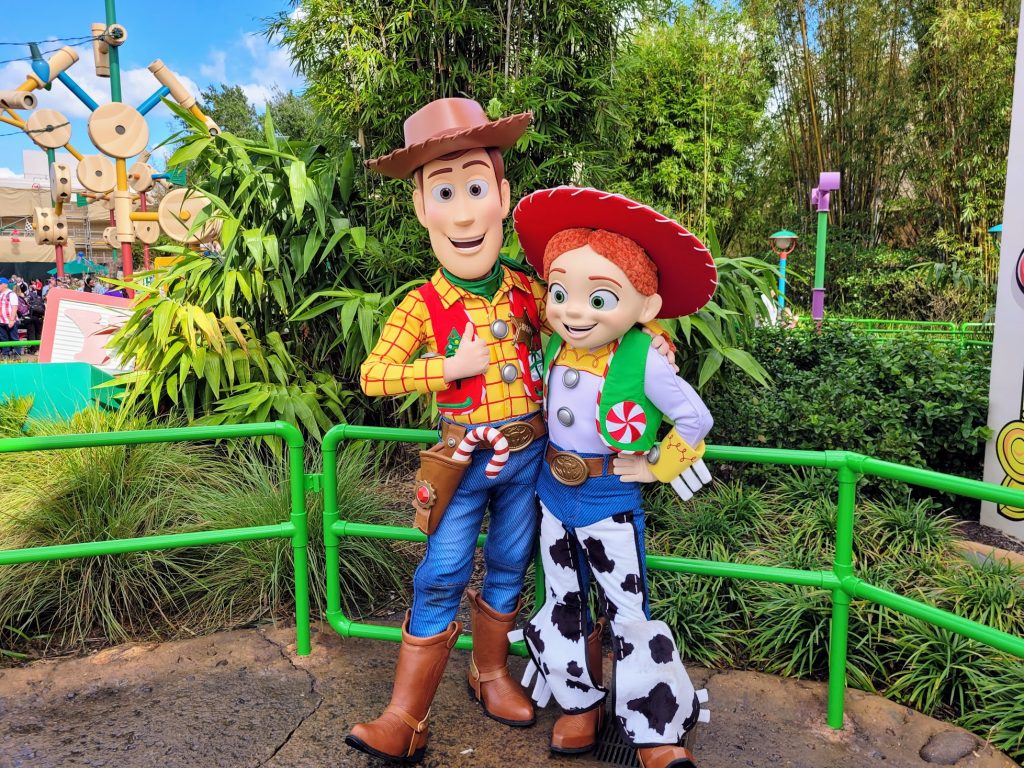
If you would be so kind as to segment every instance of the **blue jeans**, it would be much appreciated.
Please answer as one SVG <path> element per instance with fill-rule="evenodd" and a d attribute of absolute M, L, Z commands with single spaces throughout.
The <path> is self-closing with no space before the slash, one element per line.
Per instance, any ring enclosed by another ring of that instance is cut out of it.
<path fill-rule="evenodd" d="M 424 558 L 415 572 L 413 600 L 409 630 L 416 637 L 427 637 L 443 632 L 455 617 L 461 597 L 471 577 L 477 536 L 480 532 L 485 510 L 490 509 L 488 536 L 483 552 L 485 570 L 482 599 L 497 612 L 508 613 L 516 608 L 523 586 L 523 579 L 536 545 L 538 516 L 536 483 L 547 440 L 541 437 L 520 451 L 511 453 L 507 463 L 496 478 L 487 478 L 483 471 L 493 452 L 481 449 L 476 450 L 455 494 L 434 533 L 428 537 Z M 528 416 L 493 423 L 489 426 L 500 426 L 510 421 L 525 420 Z"/>
<path fill-rule="evenodd" d="M 18 326 L 17 322 L 13 327 L 9 327 L 0 321 L 0 342 L 9 341 L 20 341 Z M 8 347 L 4 347 L 0 349 L 0 355 L 7 357 L 20 355 L 21 351 L 19 348 Z"/>

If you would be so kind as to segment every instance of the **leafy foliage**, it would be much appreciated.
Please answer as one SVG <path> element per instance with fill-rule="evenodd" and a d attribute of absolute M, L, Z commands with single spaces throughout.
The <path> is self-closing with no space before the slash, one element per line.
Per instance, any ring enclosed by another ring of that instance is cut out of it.
<path fill-rule="evenodd" d="M 187 112 L 177 112 L 193 129 L 170 160 L 172 166 L 191 163 L 213 205 L 193 223 L 198 229 L 211 216 L 221 223 L 220 251 L 199 253 L 180 246 L 164 247 L 182 259 L 170 269 L 156 274 L 151 284 L 134 286 L 144 294 L 134 315 L 114 340 L 127 358 L 135 358 L 135 371 L 117 380 L 128 385 L 125 401 L 128 408 L 147 407 L 157 413 L 172 411 L 213 423 L 286 419 L 314 435 L 361 412 L 352 392 L 358 364 L 373 341 L 373 321 L 386 298 L 371 289 L 360 262 L 369 242 L 364 228 L 352 224 L 342 209 L 351 193 L 355 170 L 351 152 L 329 157 L 313 144 L 278 139 L 269 111 L 265 116 L 263 140 L 244 140 L 226 132 L 211 138 Z M 290 319 L 312 293 L 325 287 L 341 286 L 340 312 Z"/>
<path fill-rule="evenodd" d="M 984 443 L 987 438 L 987 361 L 978 353 L 929 344 L 918 339 L 876 338 L 838 326 L 827 326 L 819 336 L 812 331 L 760 328 L 754 335 L 752 352 L 773 378 L 774 388 L 767 391 L 735 377 L 711 389 L 705 399 L 716 418 L 715 434 L 728 435 L 729 443 L 818 450 L 833 449 L 856 450 L 879 458 L 969 477 L 980 477 Z"/>
<path fill-rule="evenodd" d="M 308 96 L 329 125 L 334 126 L 342 143 L 355 139 L 363 153 L 360 159 L 381 155 L 403 145 L 402 122 L 431 99 L 466 95 L 485 105 L 493 118 L 530 109 L 534 114 L 533 127 L 505 157 L 514 196 L 536 189 L 568 183 L 601 185 L 611 165 L 611 80 L 618 47 L 644 12 L 645 0 L 561 0 L 544 4 L 520 3 L 515 7 L 476 0 L 443 0 L 439 2 L 362 0 L 341 5 L 329 0 L 303 0 L 301 14 L 280 13 L 267 28 L 267 36 L 281 39 L 309 84 Z M 356 177 L 356 207 L 382 245 L 374 277 L 384 291 L 433 269 L 424 232 L 412 217 L 407 184 L 363 172 Z"/>
<path fill-rule="evenodd" d="M 734 231 L 735 201 L 746 196 L 751 179 L 749 147 L 759 141 L 769 87 L 762 63 L 761 42 L 753 37 L 738 10 L 698 2 L 692 7 L 674 6 L 670 20 L 652 22 L 631 39 L 617 62 L 612 103 L 617 106 L 621 148 L 617 154 L 618 171 L 611 188 L 648 204 L 677 219 L 693 231 L 706 231 L 710 218 L 717 224 L 726 244 Z"/>
<path fill-rule="evenodd" d="M 215 445 L 195 443 L 163 443 L 0 455 L 0 469 L 5 477 L 4 508 L 0 513 L 0 539 L 8 549 L 265 525 L 289 519 L 290 491 L 283 465 L 267 461 L 266 449 L 242 442 L 229 456 Z M 0 649 L 0 653 L 19 658 L 42 643 L 60 649 L 78 647 L 99 638 L 111 643 L 133 638 L 213 631 L 293 613 L 291 541 L 280 539 L 5 566 L 0 569 Z M 412 561 L 403 544 L 347 537 L 341 541 L 343 606 L 348 613 L 360 613 L 403 587 L 410 575 Z M 381 511 L 378 498 L 367 491 L 367 482 L 377 475 L 365 446 L 354 446 L 339 455 L 338 502 L 350 520 L 394 525 L 401 512 Z M 31 423 L 32 436 L 165 427 L 119 413 L 84 411 L 69 421 Z M 307 496 L 312 611 L 324 610 L 324 559 L 319 496 Z"/>

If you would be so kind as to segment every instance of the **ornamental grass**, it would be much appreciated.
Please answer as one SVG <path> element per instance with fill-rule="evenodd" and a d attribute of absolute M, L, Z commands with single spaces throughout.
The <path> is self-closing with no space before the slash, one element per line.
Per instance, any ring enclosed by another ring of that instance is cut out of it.
<path fill-rule="evenodd" d="M 290 500 L 286 469 L 262 443 L 242 441 L 229 446 L 210 443 L 166 443 L 0 454 L 0 474 L 4 479 L 4 504 L 0 514 L 0 547 L 11 549 L 264 525 L 289 520 Z M 192 635 L 275 619 L 290 621 L 293 614 L 291 543 L 287 538 L 5 566 L 0 567 L 0 647 L 7 658 L 79 650 L 88 645 Z M 347 612 L 364 612 L 392 595 L 408 580 L 414 558 L 399 543 L 349 538 L 341 542 L 343 606 Z M 399 513 L 381 510 L 366 484 L 375 476 L 368 446 L 352 446 L 339 456 L 338 506 L 349 520 L 391 524 Z M 166 425 L 106 412 L 86 411 L 65 422 L 31 422 L 30 435 L 115 431 Z M 324 602 L 324 557 L 319 496 L 307 495 L 311 605 L 314 613 L 322 611 Z M 7 428 L 18 420 L 11 407 L 0 409 L 0 424 Z M 22 424 L 7 430 L 20 434 Z"/>

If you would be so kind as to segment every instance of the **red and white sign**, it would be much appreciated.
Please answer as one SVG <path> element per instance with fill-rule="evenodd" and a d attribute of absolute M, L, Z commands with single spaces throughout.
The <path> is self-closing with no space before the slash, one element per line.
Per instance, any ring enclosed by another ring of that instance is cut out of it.
<path fill-rule="evenodd" d="M 110 339 L 127 321 L 133 312 L 133 300 L 118 297 L 53 288 L 48 292 L 46 301 L 47 307 L 41 338 L 39 362 L 83 362 L 91 364 L 112 375 L 131 370 L 131 365 L 121 361 L 109 347 Z"/>

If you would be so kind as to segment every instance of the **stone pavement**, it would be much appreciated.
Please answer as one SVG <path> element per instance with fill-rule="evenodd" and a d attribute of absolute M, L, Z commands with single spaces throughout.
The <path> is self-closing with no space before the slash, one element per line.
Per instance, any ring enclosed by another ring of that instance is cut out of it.
<path fill-rule="evenodd" d="M 0 669 L 0 768 L 47 768 L 51 766 L 108 766 L 116 768 L 351 766 L 378 768 L 386 764 L 349 750 L 342 740 L 353 722 L 377 715 L 387 703 L 397 646 L 386 642 L 338 638 L 331 630 L 314 632 L 312 656 L 301 658 L 293 655 L 294 630 L 266 627 L 174 642 L 113 647 L 88 657 L 38 662 L 22 668 Z M 818 768 L 959 766 L 963 768 L 1011 768 L 1017 764 L 967 733 L 875 696 L 849 691 L 846 728 L 837 732 L 825 727 L 825 685 L 782 679 L 754 672 L 691 670 L 695 684 L 709 689 L 711 724 L 697 726 L 690 744 L 701 768 L 773 767 Z M 553 758 L 546 747 L 555 712 L 542 711 L 534 728 L 510 729 L 484 717 L 467 695 L 465 676 L 467 653 L 455 651 L 432 710 L 432 736 L 423 767 L 503 766 L 560 768 L 597 766 L 593 758 Z M 514 658 L 515 673 L 521 672 L 523 660 Z"/>

